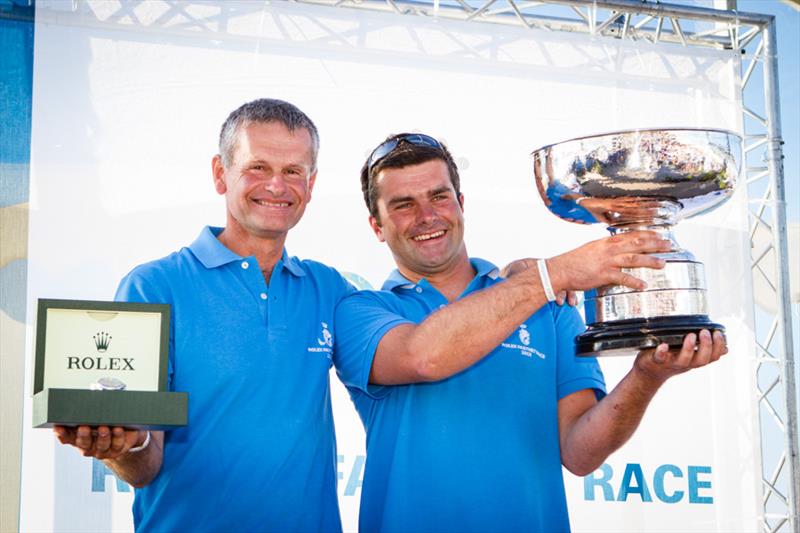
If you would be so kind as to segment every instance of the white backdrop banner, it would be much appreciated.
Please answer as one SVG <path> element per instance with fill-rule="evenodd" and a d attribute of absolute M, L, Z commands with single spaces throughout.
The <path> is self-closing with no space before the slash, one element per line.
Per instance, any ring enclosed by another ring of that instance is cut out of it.
<path fill-rule="evenodd" d="M 118 280 L 136 264 L 165 255 L 192 241 L 204 224 L 224 225 L 224 202 L 213 190 L 210 164 L 221 122 L 239 104 L 262 96 L 289 100 L 309 114 L 319 127 L 322 141 L 314 200 L 286 244 L 291 254 L 317 259 L 378 286 L 393 266 L 390 254 L 371 234 L 359 186 L 358 171 L 370 149 L 391 132 L 422 131 L 445 140 L 459 163 L 466 202 L 466 240 L 470 254 L 501 264 L 522 256 L 548 257 L 603 235 L 603 227 L 574 225 L 557 219 L 544 209 L 533 182 L 530 152 L 539 146 L 582 135 L 639 127 L 711 127 L 742 131 L 735 51 L 689 49 L 677 45 L 614 41 L 586 36 L 277 2 L 130 2 L 37 0 L 31 173 L 28 302 L 43 298 L 112 299 Z M 712 214 L 680 224 L 676 236 L 706 264 L 712 319 L 727 325 L 730 354 L 718 364 L 671 380 L 655 398 L 636 436 L 592 475 L 566 478 L 573 528 L 577 531 L 755 531 L 759 512 L 758 437 L 753 386 L 754 345 L 744 190 Z M 57 443 L 50 431 L 25 429 L 22 474 L 21 531 L 124 531 L 132 529 L 132 490 L 102 466 Z M 345 529 L 355 531 L 365 455 L 363 430 L 343 387 L 332 374 L 339 456 L 339 492 Z M 628 358 L 601 361 L 611 387 L 631 366 Z M 32 362 L 34 305 L 28 309 L 28 358 Z M 24 418 L 30 429 L 30 400 Z"/>

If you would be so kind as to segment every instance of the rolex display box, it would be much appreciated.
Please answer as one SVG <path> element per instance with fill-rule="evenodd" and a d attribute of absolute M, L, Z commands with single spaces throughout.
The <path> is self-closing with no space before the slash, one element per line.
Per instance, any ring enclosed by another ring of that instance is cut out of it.
<path fill-rule="evenodd" d="M 166 304 L 39 299 L 37 312 L 33 408 L 33 427 L 39 428 L 56 426 L 101 425 L 148 429 L 167 429 L 186 425 L 188 418 L 188 393 L 167 391 L 170 309 Z"/>

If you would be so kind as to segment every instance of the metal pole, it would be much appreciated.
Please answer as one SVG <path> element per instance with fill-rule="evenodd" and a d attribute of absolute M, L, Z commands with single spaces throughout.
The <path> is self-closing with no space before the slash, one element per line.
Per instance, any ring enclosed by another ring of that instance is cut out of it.
<path fill-rule="evenodd" d="M 748 12 L 724 11 L 710 8 L 664 3 L 645 3 L 641 0 L 548 0 L 548 3 L 567 5 L 596 5 L 604 9 L 622 12 L 627 12 L 666 17 L 683 18 L 713 22 L 742 22 L 757 25 L 767 25 L 773 16 Z"/>
<path fill-rule="evenodd" d="M 725 11 L 716 9 L 686 5 L 655 2 L 646 2 L 646 0 L 542 0 L 542 3 L 548 4 L 581 7 L 594 7 L 622 13 L 634 13 L 659 17 L 671 17 L 714 22 L 744 23 L 762 26 L 768 24 L 771 16 L 758 13 L 731 11 Z M 332 0 L 304 0 L 309 3 L 347 7 L 359 7 L 365 9 L 385 9 L 385 4 L 379 4 L 375 5 L 362 3 L 349 4 Z M 405 0 L 402 4 L 417 7 L 417 13 L 431 4 L 430 0 Z M 452 6 L 440 6 L 440 12 L 448 7 L 457 12 L 464 10 L 463 6 L 450 5 Z M 479 21 L 478 17 L 471 20 Z"/>
<path fill-rule="evenodd" d="M 775 288 L 778 299 L 778 322 L 782 337 L 782 353 L 781 370 L 784 387 L 786 414 L 786 424 L 785 431 L 789 485 L 788 490 L 789 531 L 798 531 L 798 497 L 800 493 L 800 469 L 798 451 L 798 417 L 797 412 L 791 314 L 789 294 L 788 249 L 782 148 L 778 78 L 776 26 L 774 16 L 764 30 L 764 90 L 768 128 L 767 160 L 772 188 L 773 232 L 773 244 L 776 265 Z"/>

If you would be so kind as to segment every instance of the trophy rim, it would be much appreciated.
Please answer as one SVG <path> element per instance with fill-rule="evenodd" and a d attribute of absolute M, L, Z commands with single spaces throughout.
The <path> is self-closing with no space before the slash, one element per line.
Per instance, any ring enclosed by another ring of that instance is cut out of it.
<path fill-rule="evenodd" d="M 605 137 L 615 135 L 620 135 L 634 133 L 663 132 L 696 132 L 700 131 L 705 132 L 721 133 L 735 136 L 742 140 L 743 135 L 732 130 L 721 128 L 685 127 L 674 127 L 660 128 L 654 127 L 652 128 L 636 128 L 621 130 L 608 131 L 604 133 L 585 135 L 563 140 L 558 142 L 545 145 L 533 150 L 530 155 L 533 155 L 543 150 L 559 145 L 565 144 L 571 142 Z"/>

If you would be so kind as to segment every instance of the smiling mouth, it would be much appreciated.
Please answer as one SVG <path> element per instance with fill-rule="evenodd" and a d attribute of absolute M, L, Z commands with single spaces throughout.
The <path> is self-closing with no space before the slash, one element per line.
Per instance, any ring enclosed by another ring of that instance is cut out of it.
<path fill-rule="evenodd" d="M 291 203 L 287 202 L 276 202 L 261 200 L 252 200 L 257 204 L 261 206 L 268 207 L 278 208 L 289 207 Z"/>
<path fill-rule="evenodd" d="M 412 241 L 413 240 L 417 242 L 422 242 L 441 237 L 445 235 L 446 231 L 444 230 L 441 230 L 430 233 L 423 234 L 412 237 Z"/>

